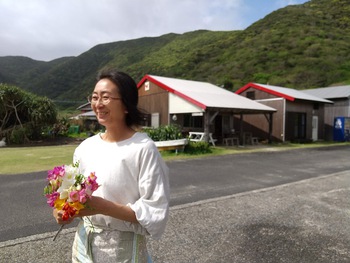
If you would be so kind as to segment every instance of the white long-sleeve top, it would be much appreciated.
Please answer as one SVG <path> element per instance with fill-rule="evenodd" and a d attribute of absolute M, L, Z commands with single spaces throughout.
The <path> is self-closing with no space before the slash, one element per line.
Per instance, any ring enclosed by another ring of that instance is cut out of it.
<path fill-rule="evenodd" d="M 97 182 L 100 186 L 92 195 L 101 197 L 114 202 L 129 206 L 135 213 L 139 224 L 131 223 L 100 214 L 89 217 L 93 225 L 105 229 L 116 229 L 120 231 L 132 231 L 139 234 L 147 235 L 149 234 L 156 239 L 160 237 L 164 231 L 169 213 L 169 203 L 170 195 L 168 175 L 169 171 L 153 141 L 144 133 L 137 132 L 130 138 L 120 142 L 110 143 L 103 140 L 99 134 L 84 140 L 76 149 L 74 155 L 74 163 L 79 162 L 80 172 L 86 176 L 95 171 L 97 178 Z"/>

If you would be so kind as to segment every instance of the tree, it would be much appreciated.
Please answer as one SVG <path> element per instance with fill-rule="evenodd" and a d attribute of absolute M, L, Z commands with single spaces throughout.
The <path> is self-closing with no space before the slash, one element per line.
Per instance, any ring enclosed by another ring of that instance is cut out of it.
<path fill-rule="evenodd" d="M 57 117 L 57 111 L 55 106 L 51 100 L 45 97 L 40 97 L 25 91 L 15 86 L 4 84 L 0 84 L 0 137 L 7 137 L 8 141 L 16 143 L 20 143 L 27 142 L 31 139 L 39 139 L 43 130 L 47 125 L 55 124 Z"/>

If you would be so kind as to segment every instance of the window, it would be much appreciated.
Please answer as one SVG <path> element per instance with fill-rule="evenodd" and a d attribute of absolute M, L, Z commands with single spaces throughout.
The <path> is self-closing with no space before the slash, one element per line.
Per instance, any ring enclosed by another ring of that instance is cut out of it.
<path fill-rule="evenodd" d="M 248 91 L 246 94 L 246 96 L 248 99 L 255 100 L 255 91 Z"/>
<path fill-rule="evenodd" d="M 183 126 L 185 127 L 196 128 L 202 128 L 203 126 L 203 116 L 192 116 L 192 114 L 184 114 L 184 122 Z"/>
<path fill-rule="evenodd" d="M 145 84 L 144 88 L 145 86 L 145 91 L 149 91 L 150 87 L 150 84 L 148 80 L 147 82 L 146 80 Z"/>
<path fill-rule="evenodd" d="M 192 116 L 192 120 L 193 126 L 191 127 L 198 128 L 202 128 L 203 126 L 203 116 Z"/>

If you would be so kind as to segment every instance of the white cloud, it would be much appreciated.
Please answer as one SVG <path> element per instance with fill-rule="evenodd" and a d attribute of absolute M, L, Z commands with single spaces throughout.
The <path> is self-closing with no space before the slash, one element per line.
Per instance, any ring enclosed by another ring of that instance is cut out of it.
<path fill-rule="evenodd" d="M 307 1 L 293 0 L 279 0 L 275 3 L 278 5 L 275 5 L 279 8 L 289 5 L 296 5 Z"/>
<path fill-rule="evenodd" d="M 153 0 L 59 0 L 52 1 L 48 0 L 0 0 L 0 41 L 1 45 L 0 56 L 15 55 L 22 55 L 41 60 L 48 60 L 65 56 L 77 56 L 98 44 L 150 36 L 158 36 L 169 33 L 182 33 L 200 29 L 217 30 L 232 30 L 243 29 L 259 18 L 250 11 L 258 12 L 262 1 L 258 0 Z M 282 6 L 294 2 L 303 2 L 307 0 L 272 0 Z"/>

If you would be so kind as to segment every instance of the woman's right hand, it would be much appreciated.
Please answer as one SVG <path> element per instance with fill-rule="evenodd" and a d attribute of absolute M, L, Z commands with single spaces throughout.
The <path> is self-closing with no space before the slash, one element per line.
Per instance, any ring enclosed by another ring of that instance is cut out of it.
<path fill-rule="evenodd" d="M 54 209 L 53 211 L 53 215 L 57 223 L 61 225 L 64 224 L 68 224 L 72 222 L 74 218 L 75 217 L 69 217 L 68 220 L 63 220 L 63 216 L 64 212 L 65 211 L 61 210 Z"/>

